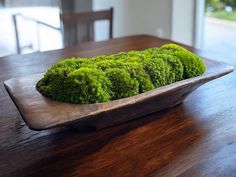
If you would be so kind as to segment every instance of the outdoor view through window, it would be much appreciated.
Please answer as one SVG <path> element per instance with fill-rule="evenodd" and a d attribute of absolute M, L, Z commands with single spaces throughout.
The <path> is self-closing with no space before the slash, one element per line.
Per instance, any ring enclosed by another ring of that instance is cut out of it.
<path fill-rule="evenodd" d="M 236 39 L 236 1 L 234 0 L 207 0 L 206 3 L 205 29 L 204 34 L 204 50 L 212 54 L 217 53 L 224 53 L 228 55 L 226 56 L 231 58 L 236 57 L 236 53 L 235 49 L 236 47 L 236 43 L 230 41 L 235 41 Z"/>

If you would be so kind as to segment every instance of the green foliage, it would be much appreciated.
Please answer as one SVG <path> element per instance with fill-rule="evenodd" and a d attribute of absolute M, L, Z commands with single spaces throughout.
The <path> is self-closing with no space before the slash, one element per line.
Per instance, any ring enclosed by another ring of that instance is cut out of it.
<path fill-rule="evenodd" d="M 122 58 L 118 60 L 106 60 L 98 62 L 97 62 L 95 66 L 92 67 L 97 67 L 97 68 L 102 70 L 106 70 L 110 68 L 118 68 L 123 69 L 130 74 L 130 77 L 137 80 L 139 84 L 138 89 L 139 87 L 139 93 L 142 93 L 150 90 L 154 88 L 153 84 L 152 83 L 148 74 L 144 71 L 143 66 L 136 61 L 135 58 L 127 58 L 127 61 L 124 61 Z M 129 60 L 130 59 L 132 60 Z"/>
<path fill-rule="evenodd" d="M 110 100 L 110 96 L 111 90 L 110 92 L 111 83 L 106 76 L 105 73 L 99 70 L 92 68 L 81 68 L 79 69 L 74 71 L 69 74 L 65 82 L 66 90 L 65 94 L 69 95 L 68 96 L 68 102 L 77 103 L 93 103 L 109 101 Z"/>
<path fill-rule="evenodd" d="M 166 45 L 162 45 L 159 49 L 159 52 L 166 51 L 174 52 L 179 51 L 190 52 L 188 50 L 176 44 L 164 44 Z"/>
<path fill-rule="evenodd" d="M 113 60 L 114 59 L 113 55 L 103 55 L 99 56 L 95 56 L 88 59 L 93 62 L 90 63 L 95 63 L 100 61 L 109 60 Z M 86 60 L 88 60 L 87 58 Z"/>
<path fill-rule="evenodd" d="M 70 59 L 66 59 L 59 62 L 53 65 L 48 71 L 56 69 L 67 68 L 74 69 L 78 69 L 84 64 L 86 64 L 91 62 L 93 62 L 89 60 L 84 58 L 74 58 L 74 57 Z"/>
<path fill-rule="evenodd" d="M 223 0 L 206 0 L 206 7 L 209 8 L 210 7 L 214 9 L 215 10 L 222 10 L 223 9 L 225 4 L 221 1 Z"/>
<path fill-rule="evenodd" d="M 154 58 L 147 58 L 142 62 L 143 66 L 143 68 L 150 77 L 151 80 L 154 86 L 157 87 L 163 86 L 167 84 L 167 76 L 170 71 L 170 69 L 166 64 L 163 59 L 159 58 L 158 59 Z"/>
<path fill-rule="evenodd" d="M 149 48 L 144 51 L 146 54 L 147 55 L 154 55 L 159 53 L 160 48 Z"/>
<path fill-rule="evenodd" d="M 65 88 L 66 90 L 65 84 L 64 84 L 67 78 L 68 74 L 74 70 L 75 69 L 70 68 L 65 66 L 65 67 L 58 68 L 60 67 L 53 67 L 49 69 L 42 79 L 38 82 L 36 88 L 37 86 L 38 91 L 42 93 L 43 95 L 51 98 L 55 100 L 65 100 L 67 96 L 67 95 L 64 94 Z"/>
<path fill-rule="evenodd" d="M 105 70 L 106 75 L 109 79 L 111 81 L 112 85 L 111 89 L 113 93 L 113 95 L 112 99 L 118 99 L 127 97 L 131 96 L 136 95 L 139 93 L 138 90 L 138 86 L 139 84 L 137 80 L 132 78 L 131 77 L 129 73 L 124 69 L 112 68 Z"/>
<path fill-rule="evenodd" d="M 144 51 L 131 51 L 127 52 L 122 52 L 116 55 L 115 54 L 115 59 L 123 60 L 127 60 L 131 61 L 134 60 L 132 61 L 136 60 L 135 61 L 139 60 L 139 61 L 144 59 L 146 58 L 148 54 Z"/>
<path fill-rule="evenodd" d="M 206 7 L 208 8 L 210 7 L 214 9 L 215 11 L 224 10 L 225 5 L 226 6 L 229 6 L 233 8 L 234 9 L 236 9 L 236 1 L 234 0 L 206 0 Z"/>
<path fill-rule="evenodd" d="M 131 77 L 132 78 L 137 80 L 139 85 L 138 86 L 139 93 L 142 93 L 151 90 L 155 88 L 152 82 L 151 81 L 150 76 L 149 74 L 145 72 L 144 68 L 141 64 L 134 61 L 134 62 L 130 63 L 132 62 L 124 63 L 123 65 L 119 65 L 122 66 L 120 67 L 126 70 L 130 75 Z"/>
<path fill-rule="evenodd" d="M 236 21 L 236 11 L 231 12 L 227 12 L 223 10 L 219 11 L 216 11 L 211 13 L 210 16 L 221 19 L 226 20 L 232 21 Z"/>
<path fill-rule="evenodd" d="M 57 63 L 50 68 L 36 86 L 39 92 L 46 96 L 55 100 L 66 102 L 82 104 L 85 103 L 91 103 L 104 102 L 127 97 L 139 94 L 161 86 L 163 86 L 186 78 L 198 76 L 204 73 L 205 69 L 205 65 L 199 57 L 185 49 L 175 44 L 163 45 L 161 48 L 153 48 L 142 51 L 135 51 L 123 52 L 113 55 L 107 55 L 92 57 L 88 59 L 84 58 L 76 58 L 66 59 Z"/>
<path fill-rule="evenodd" d="M 236 6 L 236 1 L 234 0 L 221 0 L 226 6 L 230 6 L 234 8 L 235 10 Z"/>
<path fill-rule="evenodd" d="M 165 63 L 166 64 L 168 69 L 167 68 L 166 79 L 167 79 L 166 82 L 168 84 L 178 81 L 179 81 L 183 79 L 184 69 L 183 65 L 179 58 L 172 55 L 166 54 L 161 54 L 155 53 L 154 52 L 153 57 L 158 59 L 159 58 L 163 59 Z"/>
<path fill-rule="evenodd" d="M 184 68 L 183 70 L 184 72 L 184 79 L 198 76 L 202 74 L 206 71 L 206 68 L 200 57 L 199 57 L 182 47 L 175 44 L 166 44 L 168 45 L 164 45 L 160 48 L 160 52 L 170 55 L 171 55 L 179 59 L 181 62 Z"/>
<path fill-rule="evenodd" d="M 37 88 L 42 94 L 55 100 L 68 102 L 75 103 L 92 103 L 110 101 L 110 96 L 111 90 L 110 92 L 111 83 L 102 71 L 96 69 L 86 68 L 81 68 L 77 70 L 72 71 L 66 74 L 62 67 L 60 70 L 54 70 L 53 72 L 49 71 L 42 80 L 38 81 Z"/>
<path fill-rule="evenodd" d="M 164 63 L 165 78 L 164 85 L 172 83 L 183 79 L 183 67 L 182 63 L 179 58 L 176 57 L 167 53 L 168 54 L 161 52 L 163 51 L 159 48 L 151 48 L 146 50 L 146 52 L 150 53 L 149 57 L 156 60 L 163 60 L 165 64 Z M 178 46 L 176 45 L 169 44 L 169 47 L 167 48 L 171 47 L 171 52 L 178 50 Z"/>

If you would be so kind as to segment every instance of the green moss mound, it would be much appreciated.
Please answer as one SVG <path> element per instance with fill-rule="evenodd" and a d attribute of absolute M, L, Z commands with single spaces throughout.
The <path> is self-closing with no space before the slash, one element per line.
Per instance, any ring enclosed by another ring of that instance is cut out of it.
<path fill-rule="evenodd" d="M 64 83 L 66 88 L 65 90 L 65 94 L 68 95 L 68 102 L 79 103 L 93 103 L 109 101 L 111 99 L 110 95 L 111 92 L 110 87 L 111 89 L 111 84 L 110 80 L 106 77 L 105 73 L 99 70 L 92 68 L 94 69 L 88 68 L 81 68 L 77 70 L 75 70 L 67 75 L 68 76 L 65 82 Z"/>
<path fill-rule="evenodd" d="M 184 68 L 184 79 L 198 76 L 202 74 L 206 71 L 206 68 L 201 58 L 194 54 L 182 47 L 175 44 L 167 44 L 160 47 L 159 52 L 160 53 L 171 55 L 178 58 L 181 62 Z"/>
<path fill-rule="evenodd" d="M 112 100 L 124 98 L 136 95 L 153 89 L 159 87 L 179 81 L 183 79 L 199 76 L 205 72 L 206 68 L 202 60 L 197 56 L 179 45 L 173 44 L 167 44 L 157 48 L 152 48 L 141 51 L 135 51 L 123 52 L 113 55 L 105 55 L 88 58 L 72 58 L 66 59 L 55 64 L 47 71 L 42 79 L 37 83 L 36 87 L 39 92 L 45 96 L 58 101 L 82 104 L 105 102 Z"/>
<path fill-rule="evenodd" d="M 113 99 L 118 99 L 128 97 L 139 94 L 138 90 L 138 86 L 139 84 L 137 80 L 132 78 L 131 77 L 129 73 L 124 69 L 112 68 L 105 70 L 106 75 L 109 79 L 111 81 L 112 85 L 111 89 L 113 93 L 112 98 Z"/>
<path fill-rule="evenodd" d="M 166 67 L 165 71 L 166 71 L 165 85 L 168 84 L 170 84 L 174 82 L 182 80 L 184 77 L 184 68 L 180 59 L 177 57 L 167 54 L 160 54 L 155 52 L 151 55 L 153 59 L 158 60 L 162 59 L 165 63 L 165 67 Z"/>
<path fill-rule="evenodd" d="M 131 61 L 127 59 L 127 61 L 123 61 L 122 59 L 116 60 L 106 60 L 95 63 L 97 64 L 92 65 L 92 67 L 96 67 L 101 70 L 105 71 L 110 68 L 117 68 L 122 69 L 129 73 L 131 78 L 134 79 L 136 79 L 138 81 L 138 85 L 139 91 L 138 93 L 142 93 L 150 90 L 154 88 L 154 86 L 151 81 L 150 78 L 150 77 L 145 71 L 141 63 L 138 63 L 133 57 L 133 60 Z"/>
<path fill-rule="evenodd" d="M 37 88 L 42 94 L 55 100 L 68 102 L 75 103 L 95 103 L 109 101 L 111 98 L 111 82 L 102 71 L 96 69 L 86 68 L 82 68 L 75 70 L 66 70 L 67 74 L 62 70 L 57 70 L 61 72 L 56 73 L 54 69 L 53 74 L 47 72 L 44 78 L 37 83 Z M 49 76 L 47 81 L 46 76 Z"/>
<path fill-rule="evenodd" d="M 167 76 L 170 71 L 168 66 L 164 61 L 163 59 L 159 58 L 148 58 L 142 61 L 143 68 L 150 77 L 151 80 L 154 86 L 157 87 L 163 86 L 167 84 Z"/>

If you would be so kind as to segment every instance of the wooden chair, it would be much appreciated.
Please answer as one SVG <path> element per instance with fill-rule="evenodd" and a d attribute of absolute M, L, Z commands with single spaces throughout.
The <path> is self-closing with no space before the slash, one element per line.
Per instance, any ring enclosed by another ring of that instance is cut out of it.
<path fill-rule="evenodd" d="M 62 14 L 60 14 L 60 18 L 62 23 L 63 29 L 63 38 L 65 47 L 70 46 L 72 46 L 79 43 L 87 41 L 94 41 L 94 22 L 100 20 L 108 20 L 109 22 L 109 38 L 113 38 L 113 8 L 108 9 L 110 10 L 97 11 L 85 12 L 80 12 L 76 13 L 72 12 L 66 12 Z M 85 34 L 83 38 L 84 39 L 79 39 L 77 34 L 81 32 Z M 80 28 L 83 27 L 85 28 Z"/>

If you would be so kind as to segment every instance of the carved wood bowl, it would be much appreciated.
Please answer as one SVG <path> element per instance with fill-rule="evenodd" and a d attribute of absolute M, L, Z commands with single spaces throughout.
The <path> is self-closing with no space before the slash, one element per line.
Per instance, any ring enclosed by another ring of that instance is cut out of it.
<path fill-rule="evenodd" d="M 201 76 L 180 81 L 131 97 L 103 103 L 87 104 L 74 104 L 59 102 L 50 99 L 41 95 L 35 88 L 36 83 L 42 78 L 43 74 L 38 74 L 20 78 L 15 78 L 5 81 L 4 85 L 7 91 L 21 114 L 22 117 L 28 126 L 32 129 L 37 130 L 41 130 L 64 125 L 75 125 L 79 127 L 90 126 L 100 129 L 106 127 L 111 126 L 144 116 L 145 115 L 162 110 L 166 108 L 169 108 L 181 103 L 188 95 L 200 86 L 207 82 L 227 74 L 233 71 L 233 67 L 223 63 L 207 59 L 203 59 L 208 70 Z"/>

